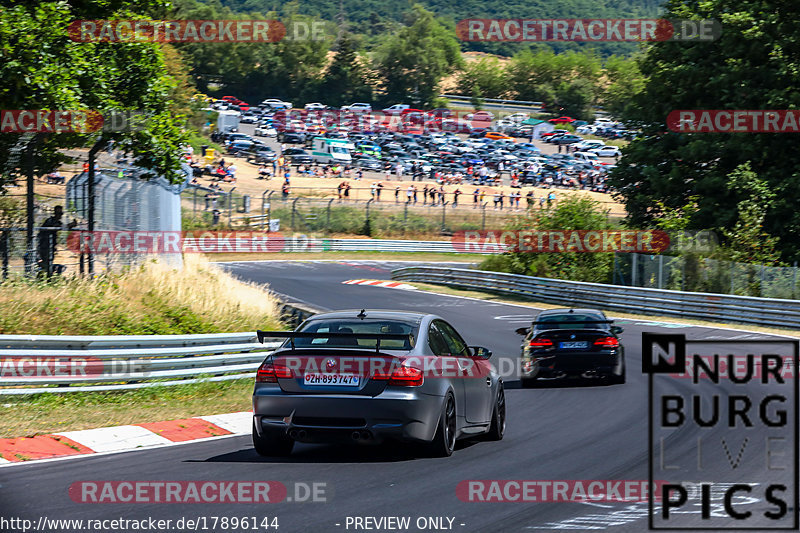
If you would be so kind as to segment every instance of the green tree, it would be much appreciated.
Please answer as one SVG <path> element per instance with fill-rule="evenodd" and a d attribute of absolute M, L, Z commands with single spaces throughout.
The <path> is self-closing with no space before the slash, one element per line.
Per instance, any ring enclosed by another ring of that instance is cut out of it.
<path fill-rule="evenodd" d="M 492 57 L 488 58 L 482 58 L 476 61 L 466 63 L 465 67 L 458 76 L 456 89 L 458 94 L 465 95 L 474 95 L 476 88 L 482 97 L 495 99 L 502 98 L 508 90 L 507 85 L 505 70 L 501 63 L 495 58 Z"/>
<path fill-rule="evenodd" d="M 591 253 L 571 252 L 555 253 L 518 251 L 491 257 L 481 263 L 480 269 L 502 271 L 520 274 L 592 282 L 609 282 L 613 263 L 613 253 Z M 525 230 L 550 231 L 581 230 L 604 230 L 610 227 L 607 216 L 600 203 L 586 196 L 574 194 L 563 197 L 554 208 L 542 210 L 531 209 L 523 216 L 518 217 L 507 225 L 506 229 L 514 231 Z"/>
<path fill-rule="evenodd" d="M 590 80 L 583 78 L 578 78 L 570 81 L 560 82 L 554 92 L 554 99 L 550 106 L 550 110 L 555 113 L 561 115 L 567 115 L 576 118 L 586 120 L 591 120 L 594 114 L 593 109 L 595 101 L 595 86 Z"/>
<path fill-rule="evenodd" d="M 414 4 L 410 16 L 410 22 L 387 40 L 376 52 L 376 68 L 384 83 L 384 101 L 389 102 L 409 101 L 416 106 L 426 106 L 431 104 L 438 94 L 438 87 L 442 78 L 462 66 L 462 60 L 459 47 L 453 29 L 445 26 L 419 4 Z"/>
<path fill-rule="evenodd" d="M 70 40 L 67 29 L 73 19 L 135 18 L 153 14 L 164 5 L 160 2 L 118 2 L 81 2 L 73 7 L 63 2 L 16 3 L 0 10 L 0 109 L 94 110 L 104 113 L 111 111 L 139 111 L 149 116 L 143 131 L 106 133 L 106 138 L 114 139 L 132 155 L 136 164 L 173 180 L 184 179 L 180 169 L 181 144 L 187 139 L 181 128 L 185 119 L 180 112 L 187 102 L 177 102 L 180 81 L 168 72 L 163 49 L 156 43 L 78 43 Z M 59 149 L 91 146 L 98 139 L 98 134 L 54 133 L 41 137 L 36 151 L 35 172 L 40 175 L 50 171 L 66 159 Z M 14 147 L 20 148 L 20 134 L 9 133 L 0 136 L 0 188 L 21 171 L 19 156 Z"/>
<path fill-rule="evenodd" d="M 638 93 L 643 89 L 645 81 L 640 71 L 636 58 L 629 58 L 617 56 L 611 56 L 606 61 L 604 67 L 604 73 L 608 83 L 600 96 L 605 111 L 622 120 L 627 120 L 629 113 L 629 107 Z"/>
<path fill-rule="evenodd" d="M 768 213 L 775 203 L 777 196 L 764 179 L 760 179 L 751 169 L 749 161 L 738 166 L 729 176 L 728 189 L 742 198 L 737 204 L 737 220 L 731 228 L 722 230 L 726 239 L 724 255 L 731 261 L 762 264 L 776 264 L 781 256 L 777 250 L 779 239 L 764 232 L 763 225 Z"/>
<path fill-rule="evenodd" d="M 330 105 L 338 106 L 360 101 L 372 102 L 373 92 L 370 82 L 370 76 L 365 64 L 365 59 L 359 56 L 357 46 L 352 34 L 344 31 L 335 44 L 335 54 L 330 65 L 325 72 L 319 89 L 321 98 Z"/>
<path fill-rule="evenodd" d="M 699 196 L 698 212 L 692 219 L 693 229 L 717 227 L 732 231 L 739 219 L 738 204 L 741 198 L 727 186 L 732 172 L 748 160 L 751 170 L 777 194 L 773 206 L 765 215 L 762 229 L 769 235 L 779 238 L 778 248 L 784 260 L 800 259 L 800 212 L 797 208 L 797 191 L 800 186 L 800 159 L 794 135 L 768 133 L 696 133 L 667 131 L 666 118 L 674 110 L 703 109 L 797 109 L 800 105 L 800 56 L 796 52 L 796 43 L 800 38 L 800 29 L 789 21 L 800 19 L 800 4 L 770 1 L 743 0 L 734 6 L 721 0 L 691 3 L 672 0 L 666 4 L 665 19 L 718 19 L 725 30 L 715 42 L 658 42 L 651 45 L 640 64 L 645 83 L 630 107 L 629 118 L 644 134 L 630 145 L 611 177 L 611 184 L 620 192 L 633 225 L 647 224 L 656 214 L 652 208 L 659 200 L 672 207 L 683 205 L 689 196 Z"/>

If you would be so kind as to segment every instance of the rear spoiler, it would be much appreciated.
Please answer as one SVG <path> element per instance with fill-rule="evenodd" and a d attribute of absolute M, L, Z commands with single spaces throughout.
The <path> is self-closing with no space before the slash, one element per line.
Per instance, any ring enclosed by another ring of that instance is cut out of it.
<path fill-rule="evenodd" d="M 295 350 L 294 339 L 299 338 L 307 339 L 324 338 L 376 339 L 376 352 L 380 351 L 380 344 L 381 340 L 408 340 L 413 347 L 414 342 L 414 338 L 412 334 L 394 334 L 372 333 L 351 333 L 331 332 L 327 333 L 313 332 L 279 331 L 267 331 L 257 330 L 258 341 L 263 344 L 265 338 L 286 338 L 290 339 L 291 350 Z"/>

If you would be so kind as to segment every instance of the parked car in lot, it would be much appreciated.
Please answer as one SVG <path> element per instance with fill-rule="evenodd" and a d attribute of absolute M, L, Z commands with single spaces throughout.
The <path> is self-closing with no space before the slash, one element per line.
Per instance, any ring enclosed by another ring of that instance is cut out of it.
<path fill-rule="evenodd" d="M 320 103 L 316 102 L 312 103 L 309 103 L 305 104 L 304 109 L 309 110 L 322 110 L 326 109 L 326 106 Z"/>
<path fill-rule="evenodd" d="M 258 147 L 255 152 L 248 156 L 247 161 L 256 164 L 260 164 L 265 163 L 270 164 L 276 159 L 277 155 L 274 150 L 268 147 Z"/>
<path fill-rule="evenodd" d="M 624 329 L 613 324 L 600 309 L 571 309 L 559 308 L 541 311 L 529 327 L 520 328 L 515 331 L 524 337 L 521 347 L 521 380 L 523 387 L 530 387 L 541 378 L 559 379 L 568 377 L 601 378 L 613 383 L 625 383 L 625 365 L 624 348 L 617 337 Z"/>
<path fill-rule="evenodd" d="M 371 104 L 367 103 L 353 103 L 353 104 L 342 106 L 341 109 L 343 111 L 350 111 L 371 112 L 372 108 Z"/>
<path fill-rule="evenodd" d="M 292 147 L 287 149 L 282 152 L 288 162 L 293 165 L 308 165 L 312 164 L 313 159 L 309 153 L 304 150 L 300 148 L 296 148 Z"/>
<path fill-rule="evenodd" d="M 499 132 L 493 131 L 485 133 L 484 137 L 488 139 L 497 140 L 505 140 L 514 141 L 514 138 L 508 135 Z"/>
<path fill-rule="evenodd" d="M 253 142 L 248 140 L 239 140 L 231 142 L 227 147 L 226 150 L 228 154 L 235 155 L 252 152 L 254 146 L 255 146 Z"/>
<path fill-rule="evenodd" d="M 270 98 L 262 101 L 260 106 L 266 106 L 273 109 L 292 109 L 292 103 L 275 98 Z"/>
<path fill-rule="evenodd" d="M 577 120 L 573 118 L 568 116 L 561 116 L 563 117 L 554 118 L 549 120 L 548 122 L 555 124 L 567 124 L 572 123 L 576 121 Z"/>
<path fill-rule="evenodd" d="M 604 147 L 588 150 L 591 152 L 596 154 L 600 157 L 616 157 L 621 155 L 621 152 L 618 146 L 608 146 L 602 146 Z"/>
<path fill-rule="evenodd" d="M 579 136 L 575 135 L 563 135 L 556 138 L 552 143 L 557 144 L 563 145 L 577 143 L 583 139 Z"/>
<path fill-rule="evenodd" d="M 305 144 L 307 137 L 305 133 L 299 132 L 290 132 L 282 131 L 277 133 L 277 141 L 282 143 L 291 144 Z"/>
<path fill-rule="evenodd" d="M 289 338 L 283 345 L 268 356 L 257 370 L 253 398 L 253 444 L 257 453 L 264 456 L 285 456 L 290 454 L 296 442 L 314 443 L 341 442 L 372 444 L 393 440 L 423 446 L 428 454 L 443 457 L 452 455 L 457 439 L 481 437 L 495 441 L 503 438 L 506 422 L 506 406 L 503 381 L 489 362 L 491 351 L 481 346 L 469 346 L 452 325 L 436 315 L 399 311 L 362 311 L 325 312 L 311 317 L 295 332 L 257 332 L 259 341 L 272 337 Z"/>
<path fill-rule="evenodd" d="M 257 126 L 254 130 L 254 136 L 276 137 L 278 132 L 272 125 L 265 125 L 261 126 Z"/>

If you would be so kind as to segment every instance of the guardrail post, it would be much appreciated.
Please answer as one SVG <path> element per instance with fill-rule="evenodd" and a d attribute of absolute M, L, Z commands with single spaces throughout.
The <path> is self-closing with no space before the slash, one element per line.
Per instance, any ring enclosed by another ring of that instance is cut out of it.
<path fill-rule="evenodd" d="M 365 219 L 364 234 L 368 236 L 371 234 L 370 219 L 369 211 L 370 205 L 374 200 L 373 197 L 366 202 L 365 207 Z"/>
<path fill-rule="evenodd" d="M 299 199 L 299 197 L 297 197 L 293 200 L 292 204 L 291 221 L 291 227 L 293 231 L 295 228 L 296 206 L 296 204 Z"/>
<path fill-rule="evenodd" d="M 271 205 L 271 196 L 276 191 L 270 191 L 269 189 L 262 192 L 261 216 L 262 214 L 261 223 L 261 230 L 264 230 L 265 210 L 265 204 L 268 200 Z M 267 222 L 267 232 L 269 232 L 269 224 L 268 219 Z M 270 217 L 267 215 L 267 219 Z"/>
<path fill-rule="evenodd" d="M 326 222 L 327 230 L 330 231 L 331 221 L 331 209 L 332 202 L 336 199 L 332 198 L 328 200 L 327 209 L 327 217 Z"/>
<path fill-rule="evenodd" d="M 233 187 L 227 194 L 228 210 L 228 215 L 229 229 L 232 229 L 232 221 L 233 199 L 233 192 L 237 187 Z"/>
<path fill-rule="evenodd" d="M 8 243 L 8 232 L 4 230 L 0 235 L 0 254 L 2 257 L 2 279 L 7 279 L 8 277 L 9 262 Z"/>

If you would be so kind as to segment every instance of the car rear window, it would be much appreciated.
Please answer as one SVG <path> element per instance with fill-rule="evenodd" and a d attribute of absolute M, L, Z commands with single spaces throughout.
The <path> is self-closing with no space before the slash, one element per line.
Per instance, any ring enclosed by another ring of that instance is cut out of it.
<path fill-rule="evenodd" d="M 385 319 L 364 320 L 354 319 L 339 319 L 335 320 L 327 320 L 313 321 L 300 331 L 314 333 L 326 333 L 330 332 L 343 333 L 394 334 L 411 335 L 411 339 L 407 338 L 403 340 L 387 339 L 382 339 L 380 343 L 380 349 L 397 350 L 411 350 L 413 339 L 417 338 L 418 325 L 402 321 Z M 317 346 L 372 349 L 376 348 L 376 339 L 342 338 L 329 338 L 322 337 L 311 339 L 295 339 L 295 347 L 313 347 Z"/>
<path fill-rule="evenodd" d="M 537 318 L 537 322 L 536 329 L 608 329 L 608 323 L 599 323 L 596 321 L 606 321 L 605 317 L 599 315 L 587 314 L 580 314 L 570 313 L 572 314 L 553 315 Z M 584 321 L 592 321 L 595 323 L 579 323 Z"/>

